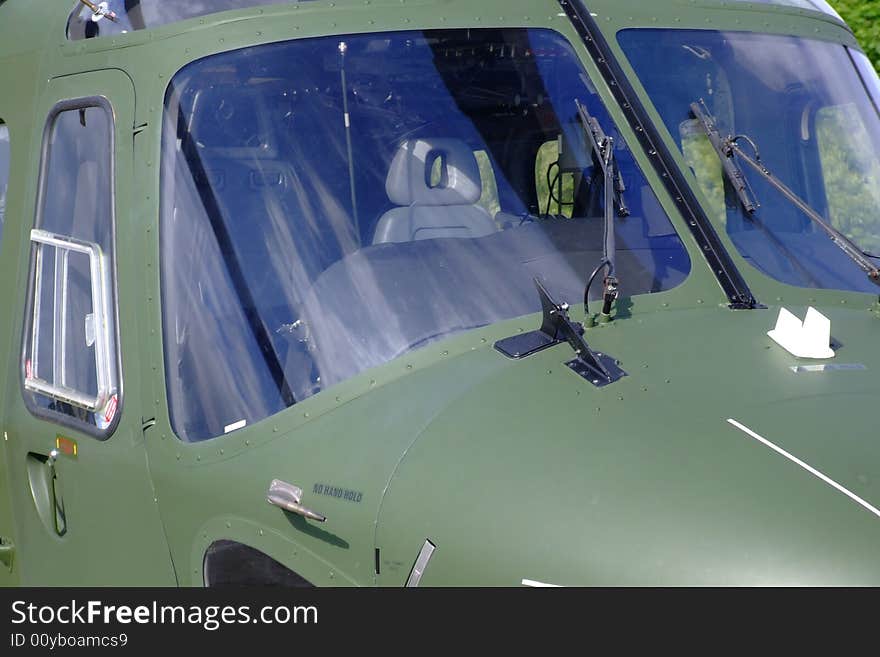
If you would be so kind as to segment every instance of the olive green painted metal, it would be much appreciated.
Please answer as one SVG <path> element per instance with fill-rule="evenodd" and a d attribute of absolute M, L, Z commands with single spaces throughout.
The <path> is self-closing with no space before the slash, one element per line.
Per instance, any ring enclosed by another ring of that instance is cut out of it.
<path fill-rule="evenodd" d="M 145 585 L 175 582 L 147 467 L 138 394 L 141 385 L 137 357 L 123 358 L 126 374 L 123 417 L 111 440 L 99 441 L 86 434 L 36 418 L 24 407 L 20 392 L 18 359 L 11 355 L 4 426 L 10 440 L 5 443 L 13 502 L 20 512 L 16 517 L 15 539 L 21 550 L 20 565 L 23 581 L 41 585 L 65 585 L 85 581 L 107 584 L 122 580 Z M 131 163 L 131 128 L 134 109 L 134 90 L 130 78 L 120 70 L 109 69 L 52 79 L 35 100 L 32 111 L 44 118 L 59 101 L 101 94 L 114 108 L 116 139 L 116 172 L 117 216 L 122 217 L 125 207 L 120 200 L 130 196 L 132 188 Z M 120 257 L 118 277 L 120 290 L 119 317 L 123 328 L 123 354 L 134 353 L 140 340 L 136 297 L 125 298 L 124 291 L 137 285 L 138 274 Z M 53 472 L 44 477 L 58 435 L 77 441 L 76 458 L 62 454 L 54 463 Z M 28 267 L 29 248 L 22 246 L 17 254 L 20 266 Z M 56 524 L 53 505 L 62 508 L 65 520 L 63 529 Z M 42 125 L 33 137 L 38 150 L 42 140 Z"/>
<path fill-rule="evenodd" d="M 10 128 L 13 161 L 0 263 L 0 536 L 17 545 L 11 569 L 0 560 L 0 585 L 136 584 L 202 586 L 204 553 L 215 540 L 232 539 L 260 550 L 316 585 L 404 585 L 426 538 L 437 546 L 420 585 L 520 585 L 524 579 L 554 584 L 880 584 L 880 517 L 726 421 L 733 419 L 809 464 L 870 504 L 880 505 L 880 448 L 876 439 L 880 322 L 874 295 L 794 288 L 774 281 L 747 264 L 720 229 L 721 238 L 764 310 L 733 311 L 661 182 L 642 151 L 634 154 L 691 255 L 692 271 L 685 283 L 668 292 L 619 300 L 616 320 L 587 331 L 592 348 L 617 356 L 630 376 L 598 389 L 563 366 L 572 350 L 564 343 L 517 362 L 492 349 L 496 340 L 539 327 L 538 315 L 499 323 L 444 340 L 360 374 L 257 424 L 204 443 L 183 444 L 171 429 L 165 392 L 158 263 L 160 122 L 166 85 L 177 70 L 195 58 L 244 46 L 310 36 L 424 28 L 515 26 L 554 28 L 573 44 L 626 140 L 638 141 L 557 0 L 324 0 L 243 9 L 117 36 L 68 43 L 63 33 L 72 0 L 6 0 L 0 8 L 0 117 Z M 35 417 L 25 407 L 21 391 L 21 335 L 44 122 L 54 104 L 64 99 L 104 95 L 114 107 L 118 289 L 124 396 L 120 426 L 106 442 Z M 662 125 L 616 43 L 615 32 L 628 27 L 705 27 L 793 34 L 856 46 L 850 30 L 828 15 L 791 7 L 709 0 L 591 0 L 587 4 L 656 124 Z M 866 370 L 795 374 L 796 360 L 766 337 L 782 304 L 797 313 L 812 305 L 831 318 L 835 334 L 846 337 L 840 358 Z M 59 434 L 77 441 L 78 458 L 57 458 L 68 528 L 62 536 L 39 515 L 28 458 L 48 456 Z M 304 489 L 302 505 L 327 519 L 322 524 L 266 503 L 266 491 L 275 478 Z M 357 501 L 334 494 L 336 488 L 355 492 Z"/>

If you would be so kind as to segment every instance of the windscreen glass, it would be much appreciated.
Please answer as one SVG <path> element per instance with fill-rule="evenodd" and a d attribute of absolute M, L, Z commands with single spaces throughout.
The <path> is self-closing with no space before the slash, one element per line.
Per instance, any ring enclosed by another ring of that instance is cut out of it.
<path fill-rule="evenodd" d="M 463 331 L 541 311 L 534 280 L 538 276 L 558 300 L 581 301 L 587 277 L 603 256 L 604 179 L 587 149 L 576 102 L 583 103 L 614 141 L 619 175 L 615 206 L 624 201 L 628 212 L 616 214 L 618 275 L 624 296 L 663 291 L 683 282 L 691 267 L 686 251 L 596 95 L 569 43 L 553 31 L 513 29 L 391 33 L 312 39 L 266 45 L 209 57 L 185 67 L 172 81 L 166 98 L 162 179 L 162 271 L 167 379 L 173 422 L 180 437 L 196 441 L 240 429 L 361 372 Z"/>
<path fill-rule="evenodd" d="M 747 212 L 722 169 L 721 161 L 691 109 L 691 103 L 702 102 L 723 136 L 736 136 L 738 144 L 854 245 L 872 267 L 880 264 L 880 122 L 876 101 L 877 76 L 863 55 L 838 44 L 785 36 L 732 32 L 669 30 L 627 30 L 619 34 L 619 40 L 651 99 L 695 175 L 712 217 L 726 230 L 739 252 L 759 270 L 785 283 L 805 287 L 878 292 L 861 267 L 832 240 L 824 229 L 768 182 L 759 172 L 741 163 L 749 193 L 757 202 L 757 211 Z"/>

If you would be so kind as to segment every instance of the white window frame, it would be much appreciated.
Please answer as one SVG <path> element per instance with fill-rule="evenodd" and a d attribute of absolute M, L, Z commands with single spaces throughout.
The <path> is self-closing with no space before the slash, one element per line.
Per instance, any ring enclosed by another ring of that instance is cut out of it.
<path fill-rule="evenodd" d="M 55 400 L 65 402 L 96 413 L 105 408 L 117 391 L 113 346 L 114 341 L 109 320 L 111 309 L 111 279 L 109 263 L 100 245 L 34 228 L 30 233 L 34 251 L 35 272 L 32 299 L 33 304 L 30 348 L 26 355 L 25 388 Z M 97 395 L 93 397 L 69 387 L 66 379 L 68 262 L 71 251 L 89 256 L 97 390 Z M 43 286 L 43 261 L 46 246 L 54 247 L 55 251 L 53 321 L 53 381 L 47 381 L 39 376 L 39 360 L 41 305 Z"/>

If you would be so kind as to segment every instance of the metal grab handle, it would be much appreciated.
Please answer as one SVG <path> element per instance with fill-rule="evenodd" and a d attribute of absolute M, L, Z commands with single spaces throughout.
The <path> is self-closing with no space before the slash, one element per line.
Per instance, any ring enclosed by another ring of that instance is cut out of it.
<path fill-rule="evenodd" d="M 54 503 L 55 521 L 55 528 L 56 532 L 59 536 L 63 536 L 67 532 L 66 519 L 66 515 L 64 506 L 62 489 L 58 474 L 56 467 L 57 462 L 61 452 L 56 448 L 49 453 L 46 463 L 49 469 L 50 480 L 49 480 L 51 488 L 50 492 Z"/>
<path fill-rule="evenodd" d="M 0 537 L 0 562 L 10 570 L 12 570 L 15 552 L 15 547 L 11 540 Z"/>
<path fill-rule="evenodd" d="M 271 482 L 267 495 L 267 501 L 271 504 L 288 511 L 319 522 L 326 522 L 326 517 L 302 506 L 301 504 L 303 491 L 300 487 L 276 479 Z"/>

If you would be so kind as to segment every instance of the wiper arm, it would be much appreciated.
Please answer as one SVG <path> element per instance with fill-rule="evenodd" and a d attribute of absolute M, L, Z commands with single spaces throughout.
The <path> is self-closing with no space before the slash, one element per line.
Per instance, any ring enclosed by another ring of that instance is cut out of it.
<path fill-rule="evenodd" d="M 592 283 L 599 271 L 604 267 L 606 271 L 604 283 L 602 316 L 610 317 L 611 307 L 619 293 L 619 280 L 616 275 L 616 243 L 614 226 L 615 212 L 621 216 L 628 216 L 629 212 L 623 196 L 626 188 L 617 168 L 614 153 L 614 139 L 606 134 L 599 123 L 579 100 L 575 99 L 579 117 L 592 154 L 602 170 L 604 182 L 604 225 L 603 260 L 588 279 L 584 291 L 584 303 L 585 313 L 589 316 L 589 291 Z"/>
<path fill-rule="evenodd" d="M 825 232 L 832 241 L 864 271 L 873 283 L 880 285 L 880 268 L 873 264 L 861 249 L 834 227 L 823 217 L 771 172 L 762 162 L 758 148 L 752 139 L 744 135 L 732 135 L 722 138 L 714 118 L 702 100 L 698 103 L 692 103 L 690 107 L 693 114 L 701 123 L 720 159 L 726 175 L 736 191 L 744 208 L 749 215 L 753 215 L 759 205 L 753 199 L 743 172 L 733 157 L 737 156 L 761 175 L 764 179 Z M 747 142 L 754 152 L 754 157 L 744 151 L 739 145 L 740 140 Z"/>
<path fill-rule="evenodd" d="M 700 122 L 709 140 L 720 160 L 724 173 L 734 190 L 737 194 L 744 209 L 750 215 L 754 214 L 759 206 L 750 189 L 744 173 L 732 156 L 733 152 L 727 140 L 721 136 L 714 118 L 708 110 L 703 100 L 698 103 L 692 103 L 690 107 L 693 114 Z"/>

